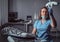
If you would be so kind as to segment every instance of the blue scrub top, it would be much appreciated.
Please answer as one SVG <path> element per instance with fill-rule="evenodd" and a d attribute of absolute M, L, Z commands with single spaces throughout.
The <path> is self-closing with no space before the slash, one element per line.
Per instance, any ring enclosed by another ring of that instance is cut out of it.
<path fill-rule="evenodd" d="M 50 30 L 49 25 L 50 27 L 51 21 L 49 20 L 47 20 L 42 24 L 40 20 L 36 20 L 33 26 L 35 28 L 36 28 L 37 31 L 36 34 L 40 39 L 48 39 L 50 37 L 48 35 L 50 34 Z"/>

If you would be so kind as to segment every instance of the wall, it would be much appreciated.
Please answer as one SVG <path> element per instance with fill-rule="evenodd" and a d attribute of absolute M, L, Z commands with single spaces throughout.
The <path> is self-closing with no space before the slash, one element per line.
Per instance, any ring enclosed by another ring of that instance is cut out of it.
<path fill-rule="evenodd" d="M 0 26 L 1 24 L 1 0 L 0 2 Z"/>
<path fill-rule="evenodd" d="M 8 22 L 8 0 L 0 0 L 0 26 Z"/>
<path fill-rule="evenodd" d="M 17 3 L 16 1 L 18 0 L 9 0 L 8 4 L 9 2 L 8 8 L 9 6 L 9 12 L 16 12 L 17 11 L 16 7 L 17 8 L 16 2 Z"/>
<path fill-rule="evenodd" d="M 34 15 L 35 13 L 38 14 L 40 8 L 45 5 L 45 0 L 43 4 L 42 0 L 17 0 L 17 6 L 18 18 L 26 19 L 26 16 L 29 15 L 31 15 L 34 19 Z M 41 3 L 42 3 L 42 4 L 41 5 Z"/>

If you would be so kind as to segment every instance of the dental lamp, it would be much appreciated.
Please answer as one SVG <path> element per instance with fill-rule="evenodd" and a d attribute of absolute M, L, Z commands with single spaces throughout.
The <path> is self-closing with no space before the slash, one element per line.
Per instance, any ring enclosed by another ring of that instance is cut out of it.
<path fill-rule="evenodd" d="M 47 2 L 45 6 L 48 8 L 49 13 L 50 15 L 53 11 L 52 8 L 53 6 L 57 6 L 58 4 L 58 2 L 49 0 L 48 4 Z"/>
<path fill-rule="evenodd" d="M 51 7 L 52 8 L 54 6 L 58 5 L 58 2 L 52 1 L 48 2 L 46 5 L 47 7 Z"/>

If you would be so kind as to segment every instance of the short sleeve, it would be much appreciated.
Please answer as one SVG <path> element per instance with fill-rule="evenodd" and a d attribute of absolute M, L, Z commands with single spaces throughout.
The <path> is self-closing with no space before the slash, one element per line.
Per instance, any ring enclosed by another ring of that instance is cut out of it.
<path fill-rule="evenodd" d="M 33 27 L 36 28 L 37 28 L 37 25 L 38 21 L 37 19 L 34 23 Z"/>

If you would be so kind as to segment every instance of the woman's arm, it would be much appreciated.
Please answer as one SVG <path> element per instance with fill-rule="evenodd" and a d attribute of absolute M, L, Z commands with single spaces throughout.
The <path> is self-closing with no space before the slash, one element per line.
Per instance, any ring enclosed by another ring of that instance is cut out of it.
<path fill-rule="evenodd" d="M 32 33 L 32 34 L 36 34 L 36 28 L 33 28 Z"/>
<path fill-rule="evenodd" d="M 54 28 L 56 24 L 55 23 L 54 16 L 53 18 L 50 14 L 51 26 L 53 28 Z"/>

